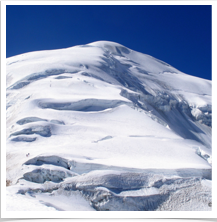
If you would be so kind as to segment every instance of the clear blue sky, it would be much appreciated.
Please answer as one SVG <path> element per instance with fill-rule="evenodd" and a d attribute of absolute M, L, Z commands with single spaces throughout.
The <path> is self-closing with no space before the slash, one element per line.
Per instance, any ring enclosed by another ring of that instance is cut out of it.
<path fill-rule="evenodd" d="M 22 5 L 6 5 L 6 52 L 8 57 L 31 51 L 55 49 L 64 48 L 82 44 L 87 44 L 91 42 L 102 40 L 114 41 L 134 50 L 153 56 L 168 63 L 181 71 L 191 75 L 197 76 L 202 78 L 211 79 L 211 52 L 212 48 L 211 41 L 211 14 L 212 6 L 206 5 L 192 5 L 146 6 L 106 5 L 96 6 L 92 5 L 76 6 L 64 6 L 58 5 L 54 6 L 44 5 L 40 6 L 32 5 L 28 6 Z"/>

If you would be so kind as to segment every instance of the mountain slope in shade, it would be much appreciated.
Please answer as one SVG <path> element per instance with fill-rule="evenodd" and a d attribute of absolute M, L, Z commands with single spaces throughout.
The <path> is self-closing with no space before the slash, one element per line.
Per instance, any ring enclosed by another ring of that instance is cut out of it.
<path fill-rule="evenodd" d="M 185 74 L 166 63 L 148 55 L 137 52 L 119 44 L 106 41 L 101 41 L 64 49 L 33 52 L 12 57 L 7 60 L 7 179 L 12 185 L 7 188 L 8 201 L 11 195 L 17 195 L 17 199 L 27 197 L 36 204 L 36 208 L 41 204 L 42 209 L 46 209 L 43 203 L 49 203 L 49 210 L 211 210 L 211 166 L 212 162 L 211 145 L 212 110 L 211 81 L 195 77 Z M 8 202 L 8 209 L 16 209 L 16 203 Z"/>

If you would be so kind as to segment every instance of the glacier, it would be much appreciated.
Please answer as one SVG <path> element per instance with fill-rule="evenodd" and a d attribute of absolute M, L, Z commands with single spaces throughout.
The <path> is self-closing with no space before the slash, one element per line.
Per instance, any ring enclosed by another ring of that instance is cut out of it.
<path fill-rule="evenodd" d="M 6 209 L 16 211 L 124 211 L 212 211 L 212 82 L 183 73 L 170 65 L 149 55 L 137 52 L 117 43 L 106 41 L 98 41 L 88 44 L 62 49 L 31 52 L 7 58 L 6 79 L 6 162 L 7 198 Z"/>

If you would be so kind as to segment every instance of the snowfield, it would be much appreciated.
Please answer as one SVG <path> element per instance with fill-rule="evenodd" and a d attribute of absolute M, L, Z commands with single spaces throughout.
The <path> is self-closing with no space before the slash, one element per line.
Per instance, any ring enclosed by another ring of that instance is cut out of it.
<path fill-rule="evenodd" d="M 83 45 L 64 49 L 33 52 L 7 58 L 7 112 L 6 177 L 8 183 L 6 197 L 7 201 L 6 206 L 6 211 L 190 211 L 212 211 L 212 188 L 211 184 L 212 174 L 212 85 L 211 81 L 199 78 L 185 74 L 164 62 L 145 54 L 139 53 L 117 43 L 105 41 L 101 41 Z"/>

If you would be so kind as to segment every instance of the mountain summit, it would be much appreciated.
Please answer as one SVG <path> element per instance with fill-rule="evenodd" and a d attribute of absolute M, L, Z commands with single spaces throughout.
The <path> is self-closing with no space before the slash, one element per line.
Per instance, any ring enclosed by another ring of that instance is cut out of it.
<path fill-rule="evenodd" d="M 8 210 L 16 208 L 16 201 L 11 201 L 14 197 L 24 199 L 31 192 L 32 197 L 31 201 L 32 207 L 47 208 L 41 201 L 52 204 L 48 210 L 117 210 L 211 210 L 211 172 L 212 166 L 211 143 L 212 112 L 211 81 L 199 78 L 183 73 L 166 63 L 151 56 L 137 52 L 117 43 L 106 41 L 99 41 L 88 44 L 76 46 L 64 49 L 32 52 L 19 55 L 7 59 L 7 180 L 12 185 L 7 187 L 8 203 Z M 28 206 L 23 206 L 22 211 Z"/>

